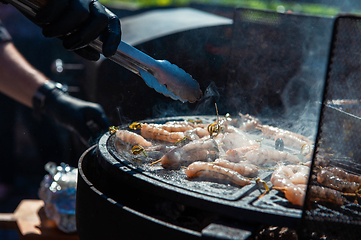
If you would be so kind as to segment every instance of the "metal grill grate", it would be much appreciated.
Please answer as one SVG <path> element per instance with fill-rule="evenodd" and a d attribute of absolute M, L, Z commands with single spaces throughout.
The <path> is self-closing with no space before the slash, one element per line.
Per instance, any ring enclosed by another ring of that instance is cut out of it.
<path fill-rule="evenodd" d="M 361 18 L 349 15 L 342 15 L 335 19 L 333 34 L 326 79 L 318 133 L 316 141 L 314 160 L 325 154 L 332 156 L 329 161 L 329 166 L 336 166 L 348 172 L 361 175 L 361 119 L 348 111 L 349 107 L 352 103 L 352 108 L 359 108 L 358 101 L 353 101 L 360 99 L 361 83 L 360 85 L 361 63 Z M 307 199 L 305 203 L 300 233 L 306 238 L 310 238 L 318 239 L 324 235 L 330 238 L 345 239 L 359 239 L 361 231 L 361 206 L 356 202 L 361 200 L 355 196 L 347 196 L 346 201 L 341 207 L 331 203 L 327 203 L 310 201 L 310 188 L 308 188 Z M 312 175 L 310 179 L 309 185 L 318 185 L 317 178 L 317 172 L 321 170 L 316 161 L 314 161 Z M 335 100 L 341 100 L 342 103 L 335 107 Z"/>

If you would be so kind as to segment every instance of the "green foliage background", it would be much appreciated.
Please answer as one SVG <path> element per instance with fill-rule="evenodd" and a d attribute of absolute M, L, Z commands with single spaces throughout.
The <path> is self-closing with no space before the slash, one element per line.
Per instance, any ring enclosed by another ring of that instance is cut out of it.
<path fill-rule="evenodd" d="M 338 7 L 330 5 L 315 4 L 309 3 L 286 2 L 278 1 L 245 0 L 99 0 L 104 4 L 112 4 L 121 5 L 126 7 L 141 8 L 145 7 L 166 6 L 186 6 L 192 3 L 209 4 L 225 6 L 240 7 L 245 7 L 249 8 L 266 10 L 279 11 L 291 11 L 299 13 L 309 14 L 314 15 L 333 16 L 337 14 L 341 11 Z M 354 13 L 358 14 L 359 12 L 355 11 Z"/>

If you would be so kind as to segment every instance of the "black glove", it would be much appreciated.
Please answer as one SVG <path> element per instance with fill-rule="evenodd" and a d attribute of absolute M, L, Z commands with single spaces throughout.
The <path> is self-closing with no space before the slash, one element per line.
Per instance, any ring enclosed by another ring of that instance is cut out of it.
<path fill-rule="evenodd" d="M 86 146 L 89 146 L 94 143 L 101 135 L 101 134 L 109 130 L 110 123 L 101 106 L 98 104 L 85 101 L 79 99 L 71 96 L 56 88 L 52 82 L 48 82 L 38 89 L 33 98 L 33 102 L 34 112 L 38 115 L 44 115 L 52 119 L 69 130 L 75 132 Z"/>
<path fill-rule="evenodd" d="M 96 0 L 48 0 L 47 4 L 38 11 L 35 17 L 32 17 L 24 13 L 27 17 L 42 28 L 43 35 L 48 38 L 57 37 L 63 41 L 63 45 L 67 50 L 72 50 L 81 56 L 89 60 L 96 61 L 100 57 L 99 53 L 92 48 L 87 46 L 91 41 L 100 36 L 100 39 L 103 43 L 103 55 L 109 57 L 115 53 L 120 42 L 121 36 L 120 22 L 118 17 Z"/>

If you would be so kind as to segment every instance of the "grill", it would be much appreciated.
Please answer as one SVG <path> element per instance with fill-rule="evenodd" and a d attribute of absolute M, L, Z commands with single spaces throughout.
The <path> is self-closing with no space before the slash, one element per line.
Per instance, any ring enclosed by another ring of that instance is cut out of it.
<path fill-rule="evenodd" d="M 170 120 L 201 119 L 205 122 L 214 122 L 214 101 L 226 113 L 236 114 L 240 111 L 259 116 L 263 123 L 293 130 L 308 136 L 316 136 L 314 159 L 320 158 L 325 151 L 330 154 L 329 165 L 336 166 L 353 173 L 360 174 L 360 118 L 347 112 L 347 106 L 333 106 L 334 99 L 359 99 L 358 78 L 359 65 L 360 19 L 354 16 L 341 16 L 335 19 L 292 14 L 285 14 L 245 9 L 234 9 L 234 25 L 203 28 L 175 34 L 136 46 L 157 59 L 165 58 L 191 73 L 205 91 L 205 97 L 200 103 L 180 105 L 152 92 L 148 92 L 136 83 L 135 77 L 104 60 L 99 69 L 99 89 L 96 95 L 113 122 L 119 122 L 119 112 L 135 120 L 146 119 L 145 122 L 163 123 Z M 347 197 L 346 204 L 340 207 L 327 203 L 309 201 L 308 195 L 303 209 L 288 203 L 283 194 L 274 190 L 258 200 L 262 191 L 255 183 L 241 188 L 214 182 L 185 181 L 184 171 L 166 171 L 149 165 L 122 150 L 111 133 L 105 133 L 97 145 L 87 150 L 80 159 L 77 199 L 77 227 L 80 238 L 86 239 L 113 238 L 117 236 L 131 239 L 155 237 L 165 239 L 171 237 L 177 239 L 247 239 L 262 223 L 296 228 L 300 237 L 319 239 L 326 236 L 342 239 L 353 239 L 359 234 L 360 216 L 360 206 L 354 202 L 355 197 Z M 263 170 L 258 177 L 269 183 L 271 171 Z M 124 78 L 117 88 L 108 76 Z M 309 184 L 318 185 L 316 174 L 312 171 Z M 178 46 L 183 46 L 181 55 L 176 54 Z M 318 167 L 314 162 L 312 169 L 316 171 Z M 203 50 L 193 51 L 203 45 Z M 120 97 L 117 89 L 123 89 Z M 125 98 L 130 104 L 124 105 Z M 107 76 L 101 72 L 112 73 Z M 124 128 L 125 124 L 117 124 Z"/>
<path fill-rule="evenodd" d="M 339 16 L 335 21 L 327 75 L 317 139 L 315 159 L 318 155 L 317 149 L 327 149 L 335 156 L 330 159 L 329 166 L 335 166 L 355 174 L 360 175 L 361 171 L 360 166 L 360 117 L 353 114 L 358 113 L 348 106 L 358 107 L 351 104 L 347 104 L 341 107 L 335 107 L 333 103 L 335 99 L 344 99 L 348 100 L 359 99 L 359 95 L 358 73 L 360 65 L 358 59 L 360 52 L 360 47 L 356 42 L 360 40 L 361 35 L 359 30 L 360 18 L 355 16 L 346 15 L 344 16 Z M 361 209 L 359 204 L 355 202 L 356 198 L 350 198 L 343 206 L 337 207 L 308 201 L 303 216 L 303 228 L 302 233 L 308 234 L 317 228 L 318 235 L 327 234 L 330 238 L 335 237 L 342 239 L 357 239 L 359 234 L 360 216 Z M 317 184 L 315 173 L 308 184 Z"/>

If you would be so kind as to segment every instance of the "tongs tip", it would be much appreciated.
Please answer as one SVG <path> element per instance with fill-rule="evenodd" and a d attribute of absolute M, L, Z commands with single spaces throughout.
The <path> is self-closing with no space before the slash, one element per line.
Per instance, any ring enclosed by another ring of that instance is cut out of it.
<path fill-rule="evenodd" d="M 179 97 L 181 101 L 187 101 L 193 103 L 199 100 L 203 97 L 203 94 L 199 84 L 192 76 L 181 68 L 176 65 L 169 62 L 165 60 L 156 60 L 160 65 L 155 72 L 155 76 L 157 80 L 160 84 L 165 85 L 167 89 L 175 95 Z"/>

